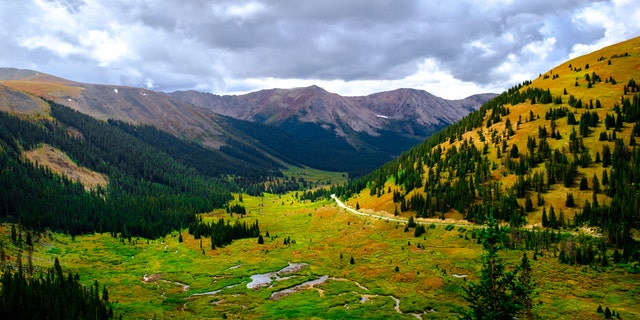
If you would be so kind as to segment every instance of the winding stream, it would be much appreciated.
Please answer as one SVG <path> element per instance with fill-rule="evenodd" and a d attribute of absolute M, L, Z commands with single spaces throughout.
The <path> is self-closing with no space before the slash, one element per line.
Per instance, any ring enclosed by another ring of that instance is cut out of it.
<path fill-rule="evenodd" d="M 274 279 L 277 281 L 282 279 L 279 275 L 289 274 L 300 270 L 309 264 L 303 263 L 289 263 L 289 265 L 278 271 L 261 274 L 255 274 L 250 277 L 252 281 L 247 284 L 247 289 L 256 289 L 260 287 L 269 285 Z"/>
<path fill-rule="evenodd" d="M 400 308 L 401 300 L 395 296 L 391 295 L 370 294 L 368 288 L 357 282 L 345 278 L 331 277 L 326 274 L 315 279 L 307 281 L 291 287 L 273 292 L 268 300 L 276 301 L 283 298 L 301 291 L 314 289 L 318 291 L 321 297 L 325 294 L 323 289 L 315 287 L 328 281 L 335 281 L 350 282 L 356 285 L 360 290 L 350 292 L 360 296 L 359 304 L 363 304 L 369 302 L 375 298 L 390 298 L 395 302 L 394 307 L 395 311 L 400 314 L 405 314 Z M 289 262 L 289 265 L 277 271 L 259 274 L 255 274 L 250 276 L 251 281 L 246 284 L 247 289 L 257 290 L 262 287 L 269 286 L 272 282 L 284 280 L 294 276 L 283 276 L 297 272 L 309 265 L 305 263 L 293 263 Z M 204 296 L 211 296 L 219 294 L 225 290 L 240 285 L 234 284 L 219 289 L 206 292 L 192 294 L 186 299 L 188 300 Z M 189 285 L 173 281 L 155 279 L 153 280 L 176 284 L 183 287 L 183 291 L 189 290 Z M 406 313 L 420 319 L 425 314 L 412 313 Z M 349 310 L 349 303 L 343 306 Z M 187 303 L 184 303 L 183 310 L 186 308 Z M 217 300 L 216 304 L 224 300 Z M 435 312 L 435 310 L 430 310 L 429 312 Z M 241 307 L 246 308 L 246 306 Z"/>

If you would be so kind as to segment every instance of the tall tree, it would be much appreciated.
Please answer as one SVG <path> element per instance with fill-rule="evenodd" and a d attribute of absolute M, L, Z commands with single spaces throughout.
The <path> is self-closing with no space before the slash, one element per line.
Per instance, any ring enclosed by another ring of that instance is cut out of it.
<path fill-rule="evenodd" d="M 482 273 L 478 283 L 472 282 L 465 288 L 465 294 L 464 299 L 470 303 L 470 308 L 464 316 L 464 319 L 513 319 L 519 312 L 525 308 L 524 291 L 518 284 L 517 271 L 511 272 L 506 270 L 506 266 L 498 255 L 498 251 L 504 248 L 501 245 L 507 234 L 506 228 L 499 226 L 491 213 L 488 218 L 488 223 L 487 228 L 483 229 L 480 233 L 484 251 L 482 258 Z"/>
<path fill-rule="evenodd" d="M 528 259 L 526 251 L 522 258 L 521 263 L 518 269 L 516 289 L 516 294 L 520 303 L 523 307 L 519 315 L 518 319 L 534 319 L 532 309 L 534 304 L 534 300 L 537 295 L 535 288 L 535 283 L 533 280 L 531 263 Z"/>

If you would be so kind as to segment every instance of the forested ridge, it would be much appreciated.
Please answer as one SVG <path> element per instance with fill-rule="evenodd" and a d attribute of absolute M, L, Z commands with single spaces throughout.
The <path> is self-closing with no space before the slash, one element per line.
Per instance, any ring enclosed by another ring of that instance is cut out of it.
<path fill-rule="evenodd" d="M 195 221 L 195 214 L 223 207 L 232 198 L 231 193 L 242 191 L 257 194 L 263 192 L 270 173 L 278 176 L 278 172 L 250 171 L 242 175 L 242 167 L 231 170 L 223 159 L 216 157 L 217 153 L 170 136 L 147 126 L 135 126 L 113 121 L 105 123 L 50 101 L 52 120 L 24 120 L 6 113 L 0 113 L 0 183 L 3 191 L 0 195 L 0 220 L 20 223 L 27 228 L 39 230 L 48 229 L 73 235 L 96 232 L 107 232 L 124 237 L 138 236 L 155 238 L 188 226 Z M 110 179 L 107 186 L 85 191 L 81 184 L 54 173 L 49 169 L 21 157 L 21 151 L 35 148 L 43 142 L 66 152 L 77 164 L 107 175 Z M 289 188 L 298 188 L 298 184 L 280 180 Z M 278 186 L 271 183 L 270 190 Z M 274 163 L 265 163 L 275 168 Z"/>
<path fill-rule="evenodd" d="M 633 239 L 633 230 L 640 228 L 640 152 L 635 143 L 640 134 L 640 96 L 633 74 L 625 74 L 625 79 L 619 79 L 621 67 L 613 68 L 617 63 L 636 63 L 638 56 L 621 54 L 608 59 L 603 57 L 583 67 L 568 66 L 567 70 L 557 69 L 541 76 L 537 82 L 527 81 L 506 91 L 460 121 L 442 130 L 372 173 L 331 190 L 305 193 L 304 197 L 311 199 L 333 192 L 346 199 L 368 188 L 371 196 L 391 194 L 397 212 L 406 212 L 417 217 L 444 217 L 447 213 L 458 212 L 467 220 L 483 224 L 490 214 L 516 228 L 538 219 L 542 211 L 542 228 L 567 229 L 586 226 L 600 228 L 604 241 L 626 260 L 640 260 L 640 243 Z M 535 84 L 543 81 L 561 81 L 559 73 L 576 79 L 573 86 L 553 94 L 551 88 Z M 565 261 L 595 261 L 576 256 L 577 239 L 573 239 L 566 253 L 572 257 L 562 256 Z M 617 98 L 601 101 L 596 93 L 614 91 Z M 603 246 L 588 244 L 591 251 L 606 250 Z M 547 197 L 566 200 L 560 203 L 547 201 Z"/>

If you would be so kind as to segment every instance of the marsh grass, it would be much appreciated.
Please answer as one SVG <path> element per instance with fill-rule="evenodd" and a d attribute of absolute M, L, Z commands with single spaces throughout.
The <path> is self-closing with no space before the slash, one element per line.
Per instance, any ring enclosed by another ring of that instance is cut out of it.
<path fill-rule="evenodd" d="M 201 249 L 200 242 L 181 230 L 185 242 L 179 243 L 177 231 L 161 239 L 134 239 L 131 243 L 102 234 L 71 237 L 59 234 L 44 235 L 34 246 L 33 260 L 37 272 L 51 266 L 54 258 L 59 257 L 65 272 L 79 272 L 83 284 L 90 285 L 95 280 L 108 287 L 115 313 L 130 318 L 217 318 L 221 317 L 278 319 L 287 318 L 413 318 L 412 313 L 422 314 L 423 318 L 455 318 L 465 305 L 462 294 L 465 281 L 475 281 L 480 273 L 481 246 L 472 238 L 465 239 L 464 234 L 474 228 L 446 230 L 444 225 L 437 225 L 416 239 L 411 232 L 404 232 L 404 224 L 352 215 L 328 201 L 313 203 L 296 201 L 294 194 L 279 196 L 267 194 L 263 197 L 242 196 L 249 213 L 246 217 L 230 219 L 252 222 L 258 219 L 263 236 L 268 230 L 271 237 L 265 239 L 265 245 L 257 245 L 257 239 L 238 240 L 225 247 L 212 250 L 206 238 Z M 557 318 L 566 314 L 576 318 L 593 318 L 598 305 L 608 306 L 620 312 L 623 319 L 640 315 L 640 275 L 627 273 L 621 268 L 598 269 L 561 265 L 555 257 L 546 256 L 532 262 L 541 297 L 535 312 L 544 317 Z M 306 267 L 280 277 L 289 277 L 254 290 L 246 288 L 250 275 L 278 271 L 290 263 L 307 263 Z M 275 300 L 269 299 L 273 292 L 292 287 L 325 275 L 332 277 L 325 282 Z M 6 253 L 14 263 L 18 248 L 9 242 L 10 226 L 4 225 L 0 231 Z M 504 251 L 503 258 L 513 267 L 522 255 L 520 251 Z M 206 219 L 230 218 L 223 210 L 205 214 Z M 395 310 L 393 297 L 400 299 L 400 313 Z M 155 281 L 142 281 L 145 275 L 160 277 Z M 467 280 L 453 277 L 453 273 L 469 275 Z M 209 292 L 222 290 L 215 294 L 196 296 L 192 294 Z M 283 244 L 285 236 L 295 241 L 288 245 Z M 362 295 L 371 296 L 361 303 Z"/>

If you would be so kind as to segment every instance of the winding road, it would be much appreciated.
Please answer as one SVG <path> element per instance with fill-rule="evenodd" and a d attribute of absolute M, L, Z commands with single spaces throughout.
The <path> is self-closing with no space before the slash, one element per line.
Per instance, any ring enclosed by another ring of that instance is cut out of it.
<path fill-rule="evenodd" d="M 342 202 L 334 193 L 331 196 L 337 204 L 340 207 L 354 214 L 374 218 L 380 219 L 393 222 L 407 223 L 408 219 L 389 217 L 387 216 L 368 213 L 361 212 L 349 207 Z M 437 219 L 427 219 L 419 218 L 415 220 L 416 224 L 428 225 L 434 223 L 432 224 L 449 225 L 453 225 L 457 227 L 472 227 L 483 228 L 483 225 L 476 225 L 469 223 L 456 223 L 449 221 L 444 221 Z"/>

